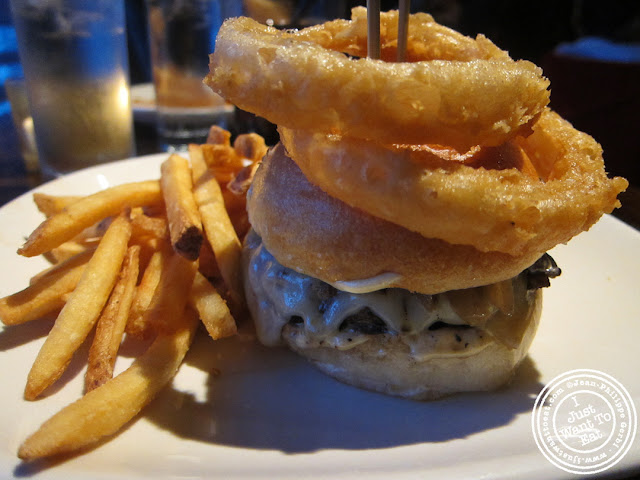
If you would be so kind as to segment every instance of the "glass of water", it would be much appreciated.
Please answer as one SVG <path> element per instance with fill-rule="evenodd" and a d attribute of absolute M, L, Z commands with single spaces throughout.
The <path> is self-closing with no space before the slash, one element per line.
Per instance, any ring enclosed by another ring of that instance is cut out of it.
<path fill-rule="evenodd" d="M 129 157 L 135 155 L 132 115 L 129 94 L 128 61 L 123 0 L 10 0 L 18 42 L 18 49 L 25 76 L 30 108 L 33 121 L 41 169 L 45 178 L 50 178 L 88 166 Z"/>

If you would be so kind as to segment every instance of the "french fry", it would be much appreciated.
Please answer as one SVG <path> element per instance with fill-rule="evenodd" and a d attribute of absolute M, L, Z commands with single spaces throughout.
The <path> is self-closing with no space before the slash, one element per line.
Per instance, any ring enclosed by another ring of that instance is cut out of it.
<path fill-rule="evenodd" d="M 237 171 L 243 167 L 242 158 L 236 152 L 234 148 L 226 145 L 212 144 L 199 145 L 202 151 L 203 157 L 208 167 L 212 169 L 217 169 L 233 171 Z"/>
<path fill-rule="evenodd" d="M 208 279 L 217 278 L 221 278 L 220 271 L 211 246 L 206 238 L 202 246 L 198 263 L 199 263 L 198 270 L 201 273 Z"/>
<path fill-rule="evenodd" d="M 145 269 L 140 283 L 137 287 L 135 292 L 126 327 L 126 333 L 137 338 L 146 338 L 151 334 L 150 327 L 146 322 L 144 315 L 150 305 L 160 281 L 163 271 L 166 267 L 167 260 L 173 251 L 168 248 L 161 248 L 153 253 Z"/>
<path fill-rule="evenodd" d="M 238 171 L 234 178 L 230 182 L 227 186 L 228 191 L 238 197 L 244 199 L 247 192 L 250 186 L 256 171 L 261 162 L 254 162 Z"/>
<path fill-rule="evenodd" d="M 140 258 L 140 272 L 144 272 L 151 258 L 155 253 L 156 251 L 164 249 L 171 249 L 168 239 L 160 239 L 153 237 L 142 237 L 134 238 L 133 235 L 129 245 L 138 245 L 141 247 Z"/>
<path fill-rule="evenodd" d="M 117 215 L 126 208 L 154 204 L 163 202 L 159 181 L 147 181 L 130 183 L 116 186 L 82 198 L 72 203 L 60 212 L 50 217 L 40 224 L 29 237 L 24 245 L 18 249 L 18 253 L 23 256 L 30 257 L 42 254 L 70 240 L 87 228 L 108 217 Z"/>
<path fill-rule="evenodd" d="M 74 451 L 90 445 L 107 436 L 114 434 L 143 409 L 174 376 L 179 368 L 191 344 L 198 324 L 197 315 L 191 308 L 187 308 L 184 313 L 174 320 L 175 324 L 170 332 L 158 336 L 144 354 L 137 358 L 128 369 L 60 411 L 48 420 L 19 447 L 18 456 L 24 460 L 32 460 L 57 454 Z"/>
<path fill-rule="evenodd" d="M 222 276 L 230 292 L 232 300 L 240 307 L 244 304 L 244 300 L 240 272 L 241 253 L 242 247 L 224 204 L 222 193 L 219 185 L 212 173 L 208 170 L 202 154 L 202 150 L 195 145 L 189 145 L 189 152 L 192 164 L 192 170 L 194 181 L 194 195 L 203 223 L 206 236 L 213 250 Z"/>
<path fill-rule="evenodd" d="M 213 286 L 201 273 L 197 273 L 195 277 L 192 289 L 190 295 L 190 301 L 199 313 L 200 318 L 211 338 L 215 340 L 237 334 L 237 328 L 236 323 L 224 300 Z"/>
<path fill-rule="evenodd" d="M 207 166 L 221 184 L 225 184 L 232 180 L 236 174 L 243 166 L 244 159 L 237 154 L 233 147 L 227 145 L 213 144 L 205 144 L 197 146 L 202 151 L 202 155 Z"/>
<path fill-rule="evenodd" d="M 84 229 L 84 230 L 74 237 L 74 241 L 82 242 L 100 237 L 104 235 L 114 217 L 109 216 L 94 224 Z"/>
<path fill-rule="evenodd" d="M 33 199 L 39 211 L 48 217 L 61 212 L 65 208 L 72 203 L 81 198 L 80 196 L 59 196 L 42 193 L 33 193 Z"/>
<path fill-rule="evenodd" d="M 58 264 L 83 252 L 89 250 L 94 250 L 97 242 L 80 242 L 72 240 L 72 241 L 65 242 L 49 251 L 44 253 L 43 255 L 47 260 L 53 264 Z"/>
<path fill-rule="evenodd" d="M 157 216 L 166 214 L 166 209 L 164 203 L 158 203 L 147 205 L 142 208 L 144 214 L 150 216 Z"/>
<path fill-rule="evenodd" d="M 129 312 L 133 299 L 138 276 L 140 247 L 135 245 L 130 247 L 124 260 L 120 274 L 107 303 L 97 322 L 95 334 L 89 353 L 87 370 L 85 376 L 85 391 L 88 392 L 103 384 L 112 377 L 117 354 L 124 332 Z"/>
<path fill-rule="evenodd" d="M 211 144 L 216 144 L 230 146 L 230 141 L 231 133 L 228 131 L 216 125 L 214 125 L 210 128 L 206 142 L 206 143 Z"/>
<path fill-rule="evenodd" d="M 255 162 L 241 169 L 231 181 L 227 183 L 223 193 L 226 209 L 236 232 L 239 238 L 244 238 L 250 227 L 246 205 L 246 194 L 253 180 L 254 174 L 261 163 Z"/>
<path fill-rule="evenodd" d="M 42 254 L 56 264 L 32 277 L 28 288 L 0 300 L 0 320 L 8 325 L 29 321 L 49 313 L 60 312 L 29 372 L 24 392 L 25 400 L 35 400 L 62 375 L 74 354 L 95 326 L 85 377 L 85 395 L 50 418 L 19 447 L 18 456 L 27 461 L 83 448 L 117 432 L 154 398 L 176 373 L 193 340 L 200 319 L 213 340 L 237 334 L 237 327 L 232 312 L 244 313 L 244 301 L 240 273 L 241 245 L 238 232 L 246 227 L 246 192 L 258 162 L 266 150 L 263 138 L 256 135 L 240 135 L 231 147 L 229 131 L 212 126 L 209 139 L 212 145 L 190 145 L 191 161 L 174 154 L 161 164 L 160 180 L 131 183 L 110 188 L 86 197 L 34 194 L 34 202 L 47 218 L 34 230 L 18 253 L 28 257 Z M 144 340 L 154 338 L 149 348 L 122 373 L 114 378 L 114 368 L 125 331 L 128 336 Z M 232 189 L 226 185 L 233 179 Z"/>
<path fill-rule="evenodd" d="M 171 319 L 179 315 L 186 305 L 198 264 L 188 260 L 178 254 L 174 253 L 169 256 L 163 269 L 161 277 L 150 303 L 142 315 L 142 324 L 150 328 L 155 332 L 166 331 L 170 325 Z"/>
<path fill-rule="evenodd" d="M 33 279 L 28 287 L 21 291 L 0 299 L 0 320 L 6 325 L 15 325 L 38 319 L 49 313 L 57 311 L 65 305 L 65 295 L 73 290 L 79 281 L 85 268 L 93 253 L 92 251 L 87 251 L 73 257 L 62 263 L 42 272 Z"/>
<path fill-rule="evenodd" d="M 52 263 L 58 263 L 84 250 L 91 248 L 95 248 L 101 236 L 103 236 L 113 218 L 109 217 L 91 226 L 86 228 L 72 239 L 61 244 L 44 253 L 43 256 Z"/>
<path fill-rule="evenodd" d="M 263 137 L 261 135 L 254 133 L 249 133 L 243 134 L 237 136 L 234 142 L 233 147 L 236 152 L 239 156 L 247 159 L 253 162 L 257 162 L 261 160 L 267 152 L 268 148 Z"/>
<path fill-rule="evenodd" d="M 29 285 L 32 285 L 39 281 L 46 276 L 55 274 L 56 272 L 60 272 L 74 265 L 81 263 L 86 264 L 93 254 L 97 245 L 86 249 L 59 262 L 54 264 L 32 276 L 29 281 Z"/>
<path fill-rule="evenodd" d="M 103 308 L 115 283 L 127 250 L 127 244 L 131 234 L 131 224 L 126 216 L 119 216 L 113 221 L 87 265 L 75 289 L 68 299 L 55 322 L 53 327 L 41 348 L 29 373 L 24 394 L 25 399 L 34 400 L 64 372 L 73 354 L 82 343 L 95 323 Z M 77 205 L 79 201 L 72 205 Z"/>
<path fill-rule="evenodd" d="M 141 246 L 140 263 L 141 272 L 143 271 L 152 255 L 157 250 L 163 247 L 169 243 L 168 225 L 166 219 L 164 202 L 161 204 L 162 210 L 150 216 L 145 207 L 138 207 L 131 209 L 130 217 L 132 225 L 132 235 L 130 240 L 130 244 L 136 244 Z"/>
<path fill-rule="evenodd" d="M 171 241 L 176 251 L 187 259 L 192 261 L 197 259 L 203 239 L 201 219 L 193 195 L 192 179 L 188 159 L 173 153 L 161 166 L 161 184 L 167 212 L 167 216 Z"/>
<path fill-rule="evenodd" d="M 166 218 L 162 217 L 151 217 L 144 214 L 141 214 L 132 216 L 132 237 L 137 238 L 147 236 L 155 237 L 160 239 L 169 238 L 169 232 Z"/>

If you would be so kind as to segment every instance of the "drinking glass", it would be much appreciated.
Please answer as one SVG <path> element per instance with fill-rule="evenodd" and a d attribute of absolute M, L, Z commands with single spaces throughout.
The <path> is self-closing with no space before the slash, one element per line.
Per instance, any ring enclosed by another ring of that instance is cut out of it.
<path fill-rule="evenodd" d="M 152 70 L 156 99 L 158 136 L 162 149 L 170 151 L 180 151 L 185 149 L 189 143 L 205 143 L 210 127 L 215 124 L 228 129 L 235 108 L 202 83 L 209 70 L 209 54 L 213 52 L 217 33 L 224 18 L 242 12 L 242 2 L 214 0 L 147 0 Z"/>
<path fill-rule="evenodd" d="M 33 120 L 41 170 L 45 178 L 55 177 L 77 169 L 134 155 L 133 128 L 129 91 L 127 46 L 126 42 L 124 4 L 122 0 L 11 0 L 12 13 L 18 41 L 18 49 L 25 76 L 30 109 Z"/>

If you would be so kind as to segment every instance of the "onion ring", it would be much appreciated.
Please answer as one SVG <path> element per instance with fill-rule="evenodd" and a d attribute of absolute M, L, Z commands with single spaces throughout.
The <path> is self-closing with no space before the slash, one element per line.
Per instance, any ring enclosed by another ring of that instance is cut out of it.
<path fill-rule="evenodd" d="M 473 164 L 473 159 L 458 161 L 443 160 L 431 150 L 401 146 L 384 147 L 374 143 L 351 138 L 280 127 L 280 136 L 289 154 L 308 179 L 330 195 L 373 215 L 417 232 L 426 237 L 441 239 L 449 243 L 470 245 L 483 252 L 496 251 L 516 255 L 524 255 L 534 251 L 543 252 L 589 228 L 605 213 L 609 213 L 621 203 L 615 197 L 627 188 L 629 182 L 620 177 L 609 179 L 605 171 L 601 147 L 592 137 L 573 128 L 570 123 L 551 110 L 545 110 L 533 128 L 533 133 L 526 138 L 520 137 L 497 149 L 516 148 L 534 167 L 540 179 L 533 179 L 518 168 L 500 169 Z"/>
<path fill-rule="evenodd" d="M 295 163 L 286 154 L 282 145 L 278 144 L 264 158 L 257 172 L 247 198 L 247 208 L 253 229 L 261 236 L 267 250 L 284 266 L 334 285 L 338 285 L 388 274 L 389 281 L 383 286 L 401 288 L 426 294 L 434 294 L 455 289 L 469 288 L 498 282 L 517 275 L 536 261 L 544 251 L 535 252 L 517 257 L 497 252 L 481 252 L 471 246 L 450 244 L 441 240 L 428 238 L 390 222 L 379 219 L 330 196 L 307 180 Z"/>
<path fill-rule="evenodd" d="M 480 59 L 511 60 L 507 52 L 499 48 L 483 35 L 479 34 L 475 40 L 436 22 L 431 15 L 419 12 L 409 16 L 409 26 L 405 58 L 407 62 L 414 62 L 433 59 L 465 61 Z M 354 57 L 366 57 L 368 49 L 367 9 L 363 7 L 352 8 L 352 20 L 338 19 L 304 29 L 295 33 L 297 39 L 316 43 L 328 49 L 344 53 Z M 397 57 L 398 23 L 399 12 L 396 10 L 380 13 L 380 59 L 387 62 L 395 62 Z"/>
<path fill-rule="evenodd" d="M 363 35 L 363 9 L 355 8 L 352 21 L 336 21 L 298 31 L 282 31 L 262 25 L 249 18 L 226 19 L 218 34 L 215 51 L 211 56 L 210 73 L 204 80 L 212 89 L 237 106 L 285 127 L 308 129 L 379 141 L 383 143 L 434 144 L 446 145 L 464 152 L 476 145 L 497 145 L 528 129 L 549 100 L 548 81 L 537 66 L 527 61 L 515 61 L 484 37 L 471 39 L 438 24 L 427 14 L 411 15 L 412 31 L 416 32 L 409 42 L 411 62 L 394 63 L 366 58 L 354 59 L 337 50 L 360 54 Z M 395 48 L 397 31 L 391 28 L 381 29 L 386 55 Z M 381 13 L 383 24 L 391 24 L 398 12 Z"/>

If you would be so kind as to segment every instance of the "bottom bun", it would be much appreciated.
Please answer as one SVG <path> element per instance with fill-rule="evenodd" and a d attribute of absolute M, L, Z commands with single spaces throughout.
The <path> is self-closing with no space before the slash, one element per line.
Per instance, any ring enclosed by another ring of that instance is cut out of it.
<path fill-rule="evenodd" d="M 483 347 L 470 354 L 457 355 L 452 353 L 417 361 L 411 357 L 408 346 L 393 335 L 375 335 L 366 342 L 346 350 L 322 347 L 303 348 L 297 340 L 299 329 L 288 324 L 282 330 L 282 338 L 291 349 L 314 364 L 318 369 L 344 383 L 375 392 L 416 400 L 433 400 L 456 393 L 494 390 L 510 381 L 517 367 L 526 356 L 537 329 L 541 313 L 542 293 L 538 289 L 530 313 L 529 324 L 518 348 L 512 349 L 490 338 Z"/>
<path fill-rule="evenodd" d="M 540 288 L 528 286 L 529 269 L 508 281 L 503 293 L 512 299 L 505 313 L 491 302 L 502 303 L 491 296 L 495 289 L 486 287 L 448 292 L 432 296 L 413 293 L 402 289 L 387 289 L 358 294 L 341 291 L 317 279 L 298 273 L 279 264 L 267 250 L 257 234 L 252 230 L 245 240 L 243 251 L 243 270 L 247 303 L 255 324 L 258 339 L 266 346 L 286 345 L 326 373 L 347 384 L 390 395 L 419 400 L 430 400 L 455 393 L 492 390 L 508 382 L 518 365 L 525 357 L 535 335 L 541 314 L 542 294 Z"/>

